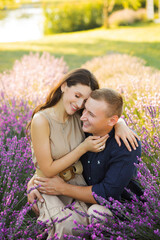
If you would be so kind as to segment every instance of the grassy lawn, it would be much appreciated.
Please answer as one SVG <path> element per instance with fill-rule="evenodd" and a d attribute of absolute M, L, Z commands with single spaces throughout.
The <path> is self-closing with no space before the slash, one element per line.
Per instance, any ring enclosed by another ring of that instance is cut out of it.
<path fill-rule="evenodd" d="M 35 52 L 40 52 L 47 51 L 57 57 L 63 56 L 65 60 L 71 69 L 79 67 L 88 60 L 94 57 L 104 55 L 108 53 L 116 52 L 125 53 L 143 58 L 146 62 L 146 64 L 160 69 L 160 24 L 155 24 L 151 24 L 142 26 L 126 27 L 121 27 L 116 29 L 112 29 L 106 30 L 102 28 L 86 31 L 72 33 L 56 34 L 51 36 L 47 36 L 37 41 L 33 41 L 13 43 L 0 43 L 0 71 L 11 69 L 15 60 L 21 58 L 24 54 L 28 54 L 30 51 Z"/>

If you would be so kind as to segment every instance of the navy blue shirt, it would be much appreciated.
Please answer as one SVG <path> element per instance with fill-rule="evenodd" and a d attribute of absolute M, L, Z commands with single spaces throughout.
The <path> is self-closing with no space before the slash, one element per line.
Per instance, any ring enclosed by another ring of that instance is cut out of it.
<path fill-rule="evenodd" d="M 114 127 L 109 134 L 109 137 L 106 143 L 106 146 L 104 150 L 98 153 L 88 152 L 81 157 L 81 161 L 83 165 L 83 175 L 87 184 L 92 186 L 92 192 L 94 192 L 98 195 L 106 199 L 109 197 L 113 197 L 115 199 L 120 200 L 125 187 L 127 187 L 131 181 L 136 175 L 137 171 L 136 167 L 133 163 L 138 163 L 137 156 L 140 157 L 141 155 L 141 146 L 139 141 L 138 144 L 140 146 L 130 152 L 128 150 L 125 146 L 123 142 L 121 142 L 121 147 L 119 147 L 114 137 Z"/>

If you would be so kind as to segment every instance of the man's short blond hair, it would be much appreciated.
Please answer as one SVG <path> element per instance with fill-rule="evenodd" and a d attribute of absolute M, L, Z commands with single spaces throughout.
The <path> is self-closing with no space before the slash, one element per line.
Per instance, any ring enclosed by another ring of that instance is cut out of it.
<path fill-rule="evenodd" d="M 118 115 L 116 116 L 120 117 L 123 111 L 123 99 L 121 95 L 121 94 L 116 91 L 112 89 L 106 88 L 101 88 L 103 89 L 98 89 L 93 91 L 90 96 L 92 98 L 96 100 L 103 101 L 107 103 L 107 108 L 106 113 L 107 117 L 112 117 L 114 115 Z"/>

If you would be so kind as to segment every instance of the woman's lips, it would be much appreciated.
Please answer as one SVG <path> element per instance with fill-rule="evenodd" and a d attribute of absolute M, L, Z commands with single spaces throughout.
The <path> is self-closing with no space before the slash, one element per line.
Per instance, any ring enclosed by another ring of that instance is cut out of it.
<path fill-rule="evenodd" d="M 79 108 L 75 107 L 77 106 L 71 105 L 72 110 L 75 111 L 79 110 Z"/>

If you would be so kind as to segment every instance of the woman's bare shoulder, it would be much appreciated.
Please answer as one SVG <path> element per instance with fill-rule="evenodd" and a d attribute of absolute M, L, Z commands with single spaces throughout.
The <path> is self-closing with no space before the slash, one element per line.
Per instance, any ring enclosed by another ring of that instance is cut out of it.
<path fill-rule="evenodd" d="M 33 117 L 31 125 L 33 126 L 31 127 L 37 127 L 35 126 L 40 127 L 48 126 L 48 121 L 43 114 L 40 113 L 42 112 L 37 112 Z"/>

